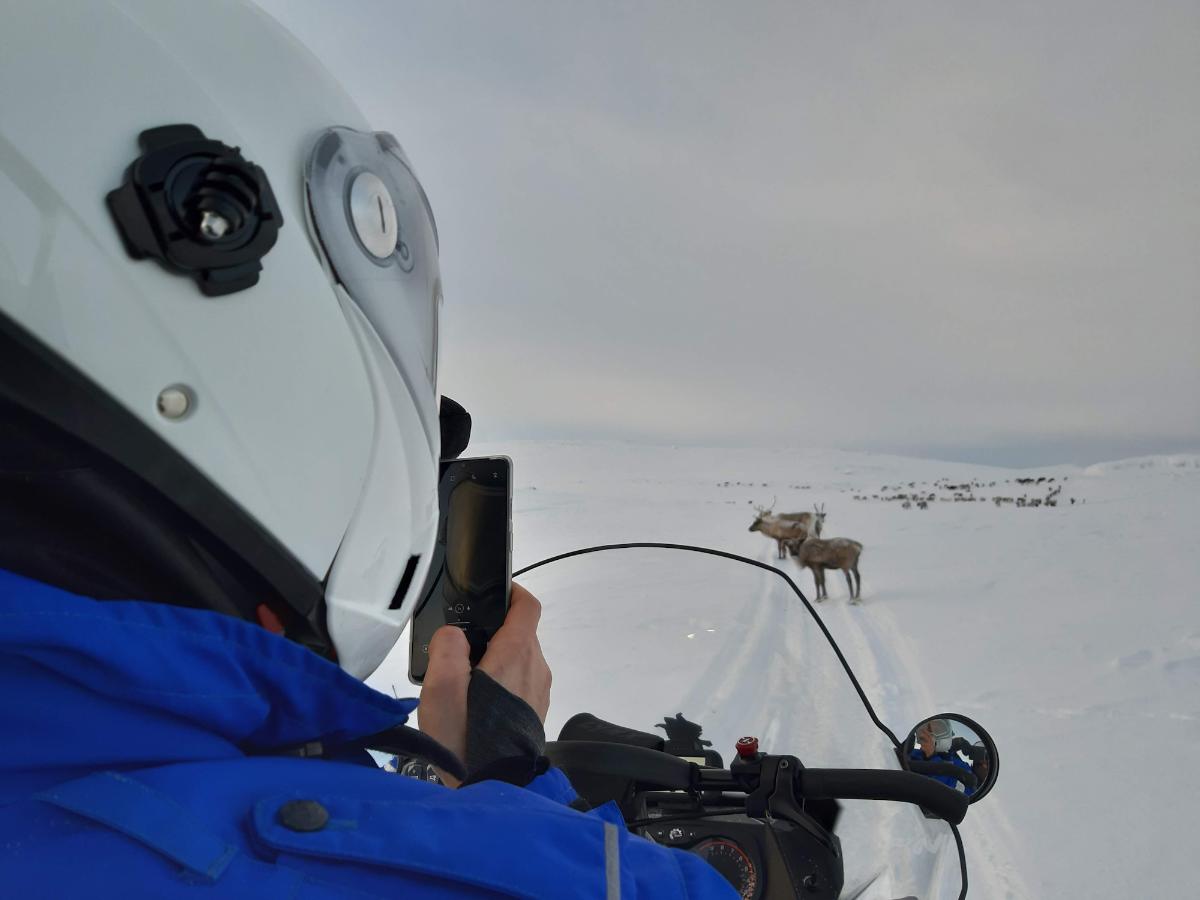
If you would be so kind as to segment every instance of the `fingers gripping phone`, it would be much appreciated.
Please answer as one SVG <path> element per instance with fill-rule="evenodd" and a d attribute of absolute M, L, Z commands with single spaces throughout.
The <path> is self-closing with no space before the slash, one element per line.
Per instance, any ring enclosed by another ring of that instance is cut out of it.
<path fill-rule="evenodd" d="M 473 667 L 482 657 L 488 642 L 505 620 L 511 596 L 511 485 L 512 461 L 507 457 L 482 457 L 442 461 L 439 484 L 440 519 L 432 564 L 410 631 L 409 680 L 422 685 L 428 666 L 428 647 L 434 631 L 448 623 L 462 628 L 471 644 L 470 661 Z"/>

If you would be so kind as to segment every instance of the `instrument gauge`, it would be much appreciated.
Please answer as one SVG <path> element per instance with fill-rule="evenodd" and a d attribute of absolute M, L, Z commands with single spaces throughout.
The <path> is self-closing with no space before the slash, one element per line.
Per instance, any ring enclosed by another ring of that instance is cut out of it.
<path fill-rule="evenodd" d="M 729 839 L 721 837 L 714 837 L 703 841 L 691 847 L 689 851 L 704 859 L 734 886 L 743 900 L 753 900 L 757 897 L 759 882 L 758 872 L 753 862 L 737 843 Z"/>

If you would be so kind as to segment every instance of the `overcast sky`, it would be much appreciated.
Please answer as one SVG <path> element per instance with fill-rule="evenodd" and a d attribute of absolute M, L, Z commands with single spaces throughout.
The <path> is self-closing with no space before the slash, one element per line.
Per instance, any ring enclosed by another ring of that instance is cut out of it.
<path fill-rule="evenodd" d="M 849 448 L 1015 464 L 1075 462 L 1200 448 L 1200 3 L 1180 3 L 529 3 L 266 0 L 262 3 L 317 53 L 354 95 L 375 127 L 395 133 L 412 158 L 438 216 L 445 290 L 441 386 L 474 413 L 478 437 L 554 437 Z"/>

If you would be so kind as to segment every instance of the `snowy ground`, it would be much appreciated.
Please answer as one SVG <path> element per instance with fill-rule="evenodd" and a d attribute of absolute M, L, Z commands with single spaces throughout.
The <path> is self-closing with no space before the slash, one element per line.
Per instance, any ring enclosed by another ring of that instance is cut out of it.
<path fill-rule="evenodd" d="M 773 544 L 747 530 L 753 517 L 748 501 L 789 511 L 827 505 L 827 533 L 863 541 L 863 604 L 850 607 L 840 573 L 827 576 L 831 599 L 819 607 L 885 722 L 899 733 L 933 712 L 961 711 L 987 727 L 1000 745 L 1001 771 L 997 789 L 972 809 L 962 827 L 975 898 L 1192 896 L 1200 877 L 1194 826 L 1200 791 L 1192 774 L 1200 765 L 1200 613 L 1194 589 L 1200 569 L 1200 457 L 1166 457 L 1026 472 L 856 453 L 643 447 L 620 444 L 523 443 L 472 447 L 472 453 L 505 452 L 515 460 L 514 567 L 583 545 L 638 540 L 701 544 L 774 562 Z M 736 737 L 756 733 L 766 750 L 794 753 L 815 767 L 895 765 L 802 608 L 781 581 L 768 573 L 708 557 L 649 551 L 619 551 L 556 564 L 521 580 L 544 601 L 543 642 L 556 679 L 548 733 L 581 709 L 644 730 L 676 711 L 700 722 L 727 760 Z M 949 836 L 902 804 L 848 803 L 840 831 L 847 859 L 847 887 L 876 879 L 863 897 L 884 899 L 910 890 L 924 898 L 956 897 L 957 869 Z M 371 680 L 382 689 L 405 689 L 405 646 Z M 996 506 L 993 496 L 1042 498 L 1060 486 L 1057 507 Z M 925 511 L 881 498 L 918 490 L 937 494 Z M 966 483 L 976 499 L 954 502 L 952 486 Z M 811 594 L 808 573 L 796 579 Z"/>

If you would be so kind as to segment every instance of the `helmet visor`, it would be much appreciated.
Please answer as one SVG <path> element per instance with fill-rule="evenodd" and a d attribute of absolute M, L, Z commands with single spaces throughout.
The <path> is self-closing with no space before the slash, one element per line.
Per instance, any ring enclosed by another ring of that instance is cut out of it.
<path fill-rule="evenodd" d="M 414 397 L 436 396 L 438 321 L 441 294 L 436 227 L 426 196 L 395 137 L 383 132 L 365 133 L 337 126 L 318 135 L 304 171 L 310 229 L 331 279 L 342 286 L 376 331 Z M 419 403 L 424 428 L 434 452 L 438 431 L 435 404 Z"/>

